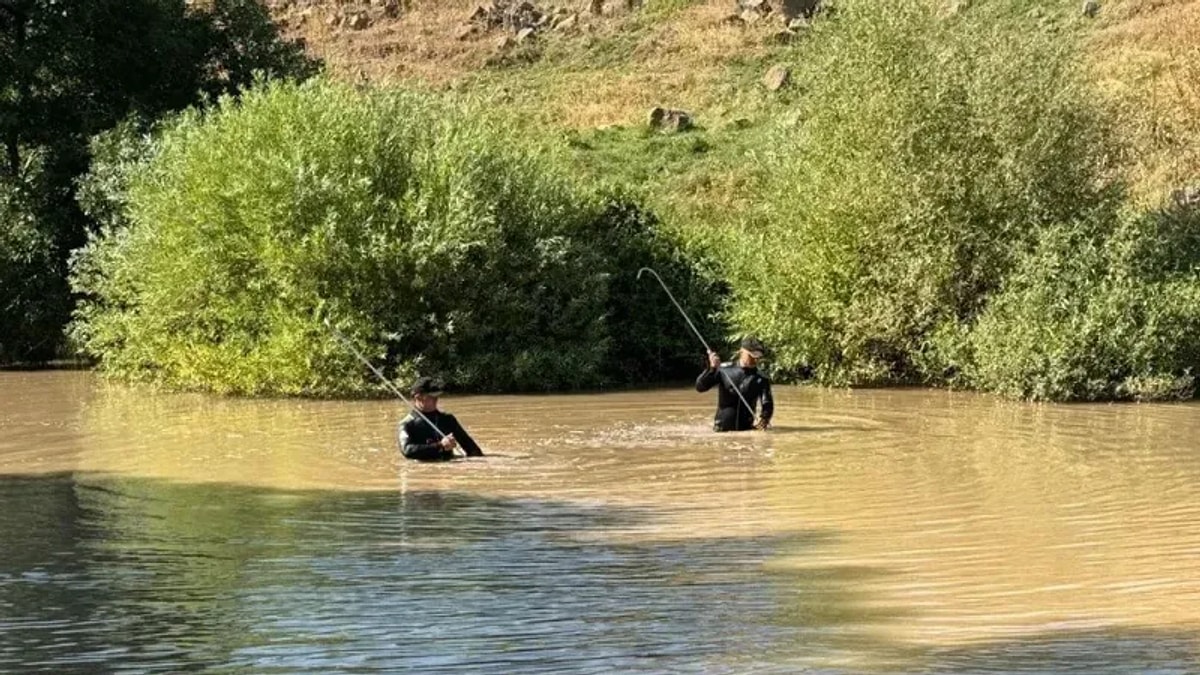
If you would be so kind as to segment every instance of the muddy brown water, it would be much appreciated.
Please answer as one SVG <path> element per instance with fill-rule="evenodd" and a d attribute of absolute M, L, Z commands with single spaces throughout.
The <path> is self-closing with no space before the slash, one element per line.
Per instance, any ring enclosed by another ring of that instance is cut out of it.
<path fill-rule="evenodd" d="M 77 372 L 0 373 L 0 672 L 647 672 L 1200 673 L 1200 405 L 1030 405 L 969 394 L 919 390 L 831 391 L 780 387 L 774 431 L 719 436 L 708 431 L 713 396 L 679 390 L 555 396 L 446 397 L 443 407 L 457 415 L 492 456 L 445 465 L 406 464 L 394 450 L 395 402 L 236 401 L 116 386 Z"/>

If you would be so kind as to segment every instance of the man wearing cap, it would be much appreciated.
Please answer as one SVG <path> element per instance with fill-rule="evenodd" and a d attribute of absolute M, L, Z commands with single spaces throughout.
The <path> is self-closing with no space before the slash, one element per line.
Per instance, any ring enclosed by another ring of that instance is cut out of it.
<path fill-rule="evenodd" d="M 443 388 L 440 382 L 430 377 L 420 377 L 410 389 L 414 406 L 422 414 L 412 411 L 399 423 L 398 438 L 400 447 L 405 457 L 412 460 L 431 461 L 449 460 L 455 457 L 454 448 L 461 446 L 468 456 L 474 457 L 483 456 L 483 452 L 453 415 L 438 410 L 438 402 Z"/>
<path fill-rule="evenodd" d="M 741 342 L 737 363 L 721 363 L 719 355 L 711 350 L 708 354 L 708 367 L 697 379 L 696 386 L 697 392 L 705 392 L 718 385 L 718 407 L 714 421 L 714 431 L 721 432 L 768 428 L 773 414 L 773 402 L 769 379 L 757 369 L 758 360 L 763 357 L 765 349 L 762 343 L 754 337 L 747 337 Z M 755 407 L 761 400 L 761 414 L 756 418 Z"/>

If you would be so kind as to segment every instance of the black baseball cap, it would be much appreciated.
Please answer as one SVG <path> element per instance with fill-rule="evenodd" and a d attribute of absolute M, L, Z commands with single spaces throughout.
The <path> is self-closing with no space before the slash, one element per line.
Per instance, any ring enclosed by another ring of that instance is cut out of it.
<path fill-rule="evenodd" d="M 411 395 L 423 394 L 421 395 L 440 396 L 443 392 L 444 386 L 441 380 L 431 377 L 425 376 L 417 379 L 410 388 Z"/>
<path fill-rule="evenodd" d="M 747 336 L 740 342 L 740 347 L 756 358 L 761 358 L 766 354 L 766 349 L 762 342 L 753 336 Z"/>

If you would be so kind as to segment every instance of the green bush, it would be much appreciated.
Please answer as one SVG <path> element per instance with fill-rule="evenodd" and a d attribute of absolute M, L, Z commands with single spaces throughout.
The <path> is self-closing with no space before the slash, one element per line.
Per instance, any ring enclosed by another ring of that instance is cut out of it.
<path fill-rule="evenodd" d="M 945 382 L 966 364 L 958 362 L 962 338 L 1020 258 L 1046 230 L 1110 202 L 1117 194 L 1105 184 L 1111 145 L 1076 66 L 1078 47 L 1069 33 L 1052 32 L 1019 14 L 999 10 L 1001 2 L 944 15 L 926 0 L 903 0 L 883 6 L 864 0 L 846 0 L 833 18 L 817 21 L 799 54 L 796 78 L 806 94 L 761 159 L 771 168 L 760 210 L 734 225 L 726 250 L 734 292 L 733 323 L 772 342 L 783 375 L 810 376 L 823 383 Z"/>
<path fill-rule="evenodd" d="M 245 93 L 238 102 L 224 98 L 210 114 L 189 113 L 163 134 L 149 161 L 128 180 L 128 226 L 112 226 L 77 257 L 73 277 L 78 291 L 90 297 L 79 309 L 72 334 L 110 373 L 185 388 L 233 393 L 323 395 L 377 389 L 369 374 L 332 339 L 320 322 L 327 317 L 363 351 L 403 380 L 418 372 L 442 374 L 457 387 L 479 390 L 518 390 L 592 386 L 636 378 L 628 362 L 615 358 L 659 324 L 618 312 L 633 292 L 625 282 L 641 264 L 669 264 L 686 289 L 698 287 L 674 246 L 654 233 L 653 223 L 635 208 L 580 190 L 562 175 L 553 158 L 510 125 L 469 106 L 454 108 L 408 92 L 359 90 L 318 82 L 266 85 Z M 636 361 L 652 370 L 671 358 L 641 361 L 649 356 L 635 344 Z"/>
<path fill-rule="evenodd" d="M 1083 223 L 1046 232 L 983 314 L 969 341 L 974 360 L 969 377 L 976 386 L 1010 395 L 1040 400 L 1081 400 L 1191 398 L 1195 392 L 1195 377 L 1200 366 L 1200 212 L 1175 210 L 1154 214 L 1131 214 L 1098 223 Z"/>

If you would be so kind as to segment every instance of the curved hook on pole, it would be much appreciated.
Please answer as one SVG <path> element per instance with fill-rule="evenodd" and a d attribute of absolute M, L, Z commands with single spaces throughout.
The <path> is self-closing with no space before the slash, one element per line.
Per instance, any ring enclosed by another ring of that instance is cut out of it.
<path fill-rule="evenodd" d="M 713 351 L 671 292 L 665 283 L 656 271 L 648 267 L 643 267 L 638 270 L 637 275 L 637 280 L 641 278 L 643 273 L 647 272 L 654 276 L 666 293 L 668 297 L 683 317 L 693 332 L 703 345 L 708 353 Z"/>

